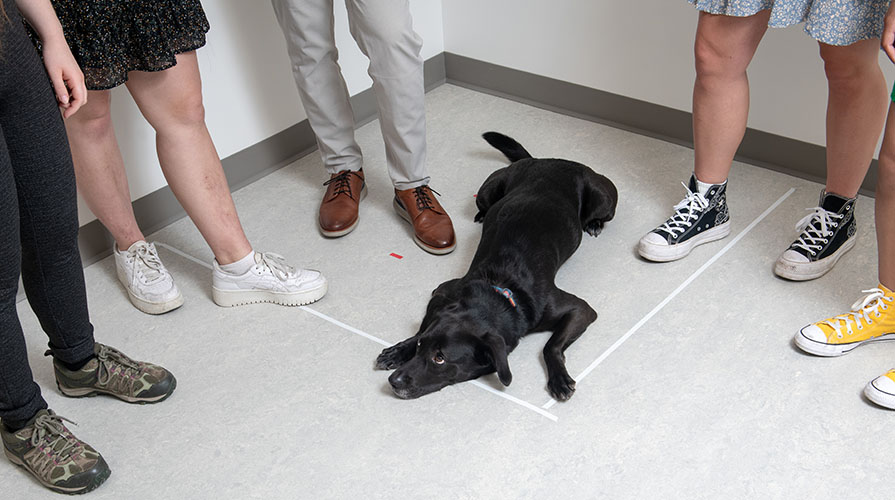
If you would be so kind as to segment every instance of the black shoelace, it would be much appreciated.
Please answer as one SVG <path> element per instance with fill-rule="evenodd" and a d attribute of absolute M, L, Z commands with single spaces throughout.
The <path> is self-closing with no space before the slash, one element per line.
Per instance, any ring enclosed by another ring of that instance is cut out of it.
<path fill-rule="evenodd" d="M 439 195 L 441 194 L 425 185 L 424 186 L 420 186 L 414 189 L 413 193 L 415 197 L 417 209 L 421 211 L 428 209 L 438 213 L 442 213 L 434 208 L 432 199 L 430 196 L 429 192 Z"/>
<path fill-rule="evenodd" d="M 323 183 L 324 187 L 334 183 L 336 184 L 333 194 L 333 198 L 341 194 L 346 194 L 349 198 L 354 199 L 353 194 L 351 191 L 351 187 L 349 175 L 352 174 L 359 177 L 361 176 L 355 171 L 349 171 L 345 170 L 337 174 L 329 180 Z"/>

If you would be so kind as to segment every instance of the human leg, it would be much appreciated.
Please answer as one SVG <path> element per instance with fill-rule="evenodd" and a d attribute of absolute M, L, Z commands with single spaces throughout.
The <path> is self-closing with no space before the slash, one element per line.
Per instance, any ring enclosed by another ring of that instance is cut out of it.
<path fill-rule="evenodd" d="M 160 72 L 132 72 L 126 85 L 142 113 L 156 131 L 156 145 L 163 172 L 172 190 L 211 248 L 219 263 L 229 264 L 251 253 L 251 247 L 242 229 L 217 152 L 205 124 L 199 72 L 195 51 L 177 55 L 178 65 Z"/>
<path fill-rule="evenodd" d="M 891 216 L 895 213 L 895 105 L 890 105 L 883 144 L 879 159 L 879 172 L 876 193 L 875 215 L 878 246 L 879 275 L 880 289 L 895 290 L 895 217 Z M 895 409 L 895 369 L 869 382 L 865 388 L 864 393 L 871 401 L 886 408 Z M 895 307 L 890 311 L 895 314 Z"/>
<path fill-rule="evenodd" d="M 662 262 L 683 258 L 696 246 L 726 237 L 730 232 L 729 213 L 726 200 L 726 182 L 733 159 L 745 132 L 749 106 L 749 88 L 746 70 L 767 28 L 770 11 L 766 9 L 748 17 L 736 17 L 700 12 L 694 47 L 697 74 L 693 94 L 694 173 L 686 186 L 687 196 L 675 206 L 675 213 L 661 225 L 643 237 L 638 244 L 638 252 L 645 259 Z"/>
<path fill-rule="evenodd" d="M 157 132 L 157 146 L 162 169 L 173 191 L 215 254 L 213 281 L 214 298 L 218 304 L 229 306 L 261 301 L 292 305 L 302 305 L 318 300 L 326 293 L 326 282 L 319 272 L 293 268 L 278 255 L 255 253 L 248 241 L 240 223 L 219 158 L 204 121 L 200 76 L 195 51 L 177 55 L 178 65 L 161 72 L 132 72 L 127 86 L 144 116 Z"/>
<path fill-rule="evenodd" d="M 0 420 L 0 441 L 7 459 L 27 470 L 46 487 L 66 493 L 82 493 L 98 487 L 108 476 L 109 470 L 99 454 L 71 434 L 47 406 L 32 378 L 15 301 L 20 265 L 29 301 L 50 339 L 51 351 L 58 361 L 76 362 L 93 349 L 92 327 L 88 319 L 76 238 L 77 226 L 74 178 L 63 125 L 46 74 L 24 32 L 17 12 L 12 9 L 11 19 L 0 33 L 0 113 L 0 223 L 4 236 L 0 244 Z"/>
<path fill-rule="evenodd" d="M 325 168 L 330 175 L 318 213 L 318 227 L 325 237 L 341 237 L 354 230 L 359 220 L 359 204 L 366 193 L 361 150 L 354 137 L 355 122 L 347 88 L 338 63 L 338 51 L 335 44 L 333 5 L 332 0 L 271 0 L 274 10 L 286 40 L 295 80 L 302 103 L 315 136 Z"/>
<path fill-rule="evenodd" d="M 422 40 L 413 30 L 408 0 L 346 0 L 351 32 L 361 50 L 370 60 L 369 70 L 378 104 L 380 125 L 385 145 L 388 169 L 396 194 L 393 204 L 397 213 L 412 225 L 416 244 L 427 252 L 438 255 L 449 253 L 455 249 L 456 241 L 450 218 L 436 198 L 436 193 L 428 187 L 429 178 L 426 161 L 425 94 L 423 75 L 423 61 L 420 55 Z"/>
<path fill-rule="evenodd" d="M 172 277 L 162 263 L 153 245 L 146 243 L 134 216 L 125 167 L 112 124 L 110 91 L 89 91 L 88 103 L 65 122 L 73 157 L 79 192 L 91 210 L 112 235 L 115 241 L 114 253 L 118 277 L 132 302 L 139 310 L 152 314 L 160 314 L 174 309 L 183 304 L 183 298 Z"/>
<path fill-rule="evenodd" d="M 797 225 L 800 235 L 780 257 L 775 264 L 775 273 L 784 278 L 800 281 L 815 279 L 830 271 L 842 256 L 854 246 L 857 227 L 854 214 L 857 192 L 869 168 L 884 121 L 886 96 L 885 81 L 878 64 L 879 39 L 861 40 L 845 47 L 820 43 L 820 54 L 824 61 L 829 90 L 829 100 L 827 114 L 827 182 L 817 207 Z"/>

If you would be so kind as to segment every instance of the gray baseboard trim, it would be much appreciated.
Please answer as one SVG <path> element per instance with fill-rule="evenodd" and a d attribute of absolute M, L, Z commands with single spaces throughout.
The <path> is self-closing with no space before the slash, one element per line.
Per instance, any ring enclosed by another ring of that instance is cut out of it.
<path fill-rule="evenodd" d="M 275 171 L 316 150 L 316 139 L 306 119 L 274 135 L 226 158 L 221 160 L 231 191 L 241 188 Z M 134 201 L 133 208 L 138 225 L 145 234 L 150 234 L 187 215 L 169 187 L 165 186 Z M 88 265 L 111 254 L 113 238 L 98 219 L 81 226 L 79 234 L 79 245 L 82 261 Z M 374 91 L 370 88 L 350 98 L 358 127 L 377 118 L 377 106 Z M 424 61 L 424 81 L 427 91 L 442 85 L 446 81 L 444 53 Z"/>
<path fill-rule="evenodd" d="M 495 95 L 531 105 L 653 137 L 692 148 L 692 113 L 648 102 L 489 63 L 450 53 L 445 53 L 445 66 L 448 83 Z M 748 129 L 735 158 L 739 161 L 823 183 L 825 178 L 825 147 L 753 129 Z M 874 160 L 861 188 L 861 193 L 872 196 L 876 185 L 878 161 Z"/>

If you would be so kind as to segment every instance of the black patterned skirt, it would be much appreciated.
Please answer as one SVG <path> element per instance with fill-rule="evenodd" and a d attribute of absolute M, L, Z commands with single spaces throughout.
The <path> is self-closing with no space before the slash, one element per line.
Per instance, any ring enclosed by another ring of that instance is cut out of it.
<path fill-rule="evenodd" d="M 176 65 L 175 55 L 197 49 L 205 44 L 209 25 L 199 0 L 51 0 L 61 22 L 66 39 L 85 76 L 87 88 L 91 90 L 109 89 L 127 82 L 129 71 L 161 71 Z M 39 47 L 38 39 L 32 32 L 32 38 Z"/>

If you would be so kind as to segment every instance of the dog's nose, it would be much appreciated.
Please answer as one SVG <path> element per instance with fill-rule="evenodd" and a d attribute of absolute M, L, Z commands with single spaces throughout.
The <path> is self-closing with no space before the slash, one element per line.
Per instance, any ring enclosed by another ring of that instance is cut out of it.
<path fill-rule="evenodd" d="M 404 372 L 400 371 L 396 371 L 388 378 L 389 382 L 394 389 L 398 390 L 403 389 L 409 386 L 411 381 L 411 377 Z"/>

